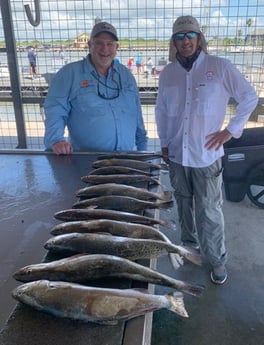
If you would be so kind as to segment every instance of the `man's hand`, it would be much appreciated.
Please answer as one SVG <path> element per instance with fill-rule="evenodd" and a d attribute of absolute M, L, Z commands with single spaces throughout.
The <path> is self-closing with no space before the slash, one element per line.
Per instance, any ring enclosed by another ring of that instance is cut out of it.
<path fill-rule="evenodd" d="M 206 137 L 207 143 L 206 141 L 205 148 L 207 148 L 209 150 L 213 149 L 218 150 L 221 146 L 232 138 L 232 136 L 230 132 L 226 129 L 224 129 L 224 130 L 210 134 L 207 136 Z"/>
<path fill-rule="evenodd" d="M 52 148 L 54 153 L 58 155 L 67 155 L 72 154 L 73 150 L 71 145 L 68 142 L 64 141 L 60 141 L 56 143 L 52 146 Z"/>

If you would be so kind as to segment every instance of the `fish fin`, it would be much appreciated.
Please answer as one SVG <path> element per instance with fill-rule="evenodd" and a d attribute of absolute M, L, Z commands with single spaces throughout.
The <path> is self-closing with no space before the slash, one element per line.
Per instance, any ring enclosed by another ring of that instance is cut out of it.
<path fill-rule="evenodd" d="M 171 253 L 169 253 L 169 257 L 172 265 L 174 269 L 178 270 L 178 268 L 184 264 L 184 262 L 182 258 L 179 254 Z"/>
<path fill-rule="evenodd" d="M 84 208 L 86 209 L 98 209 L 98 205 L 90 205 L 86 207 Z"/>
<path fill-rule="evenodd" d="M 168 300 L 170 304 L 168 308 L 171 311 L 183 317 L 189 317 L 189 316 L 185 308 L 183 297 L 183 294 L 179 292 L 173 292 L 175 293 L 170 293 L 166 295 L 166 297 Z"/>

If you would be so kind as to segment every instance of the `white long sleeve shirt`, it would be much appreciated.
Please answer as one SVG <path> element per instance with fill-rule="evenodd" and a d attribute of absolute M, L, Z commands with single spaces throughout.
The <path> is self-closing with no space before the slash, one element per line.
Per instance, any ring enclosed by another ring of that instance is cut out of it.
<path fill-rule="evenodd" d="M 224 155 L 223 146 L 218 150 L 213 149 L 209 150 L 204 147 L 206 142 L 206 136 L 210 134 L 221 130 L 225 119 L 227 106 L 230 97 L 234 98 L 238 104 L 234 115 L 230 120 L 227 126 L 228 131 L 236 138 L 240 137 L 244 127 L 251 113 L 255 108 L 258 102 L 258 98 L 254 89 L 233 64 L 229 60 L 206 54 L 202 51 L 189 72 L 185 70 L 177 60 L 164 68 L 159 78 L 159 88 L 155 112 L 158 134 L 160 139 L 161 147 L 168 147 L 169 159 L 184 166 L 193 167 L 203 167 L 208 166 Z"/>

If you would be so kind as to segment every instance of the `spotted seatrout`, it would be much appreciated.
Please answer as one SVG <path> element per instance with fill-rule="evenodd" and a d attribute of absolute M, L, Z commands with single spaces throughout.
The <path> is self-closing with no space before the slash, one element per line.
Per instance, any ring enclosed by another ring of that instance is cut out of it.
<path fill-rule="evenodd" d="M 142 152 L 112 152 L 101 154 L 98 157 L 99 160 L 106 159 L 116 158 L 119 159 L 126 159 L 143 160 L 150 160 L 155 159 L 162 158 L 162 154 L 158 152 L 144 152 L 140 151 Z"/>
<path fill-rule="evenodd" d="M 124 174 L 128 175 L 135 174 L 139 175 L 139 174 L 148 176 L 152 176 L 153 175 L 151 172 L 143 171 L 145 170 L 135 169 L 130 167 L 122 166 L 116 166 L 112 165 L 114 166 L 106 166 L 95 169 L 90 172 L 89 175 L 100 175 L 119 174 Z"/>
<path fill-rule="evenodd" d="M 111 195 L 109 196 L 103 196 L 92 198 L 82 200 L 77 202 L 73 204 L 72 208 L 77 208 L 79 209 L 86 208 L 105 209 L 122 211 L 129 212 L 141 212 L 147 209 L 165 209 L 173 207 L 174 203 L 173 201 L 161 201 L 155 202 L 143 200 L 127 196 Z"/>
<path fill-rule="evenodd" d="M 149 191 L 147 189 L 116 183 L 106 183 L 102 184 L 96 185 L 82 188 L 75 192 L 77 197 L 87 198 L 103 196 L 110 195 L 117 195 L 122 196 L 120 195 L 128 196 L 143 200 L 155 200 L 170 201 L 173 199 L 173 195 L 171 191 L 165 191 L 161 193 L 157 193 Z"/>
<path fill-rule="evenodd" d="M 119 211 L 103 209 L 70 209 L 66 210 L 63 210 L 55 213 L 54 216 L 56 219 L 64 221 L 80 221 L 85 220 L 106 219 L 110 219 L 120 221 L 125 221 L 133 223 L 138 223 L 148 225 L 160 225 L 168 227 L 173 229 L 173 225 L 163 220 L 159 220 L 154 218 L 149 217 L 128 212 Z"/>
<path fill-rule="evenodd" d="M 165 164 L 157 164 L 149 162 L 131 159 L 127 159 L 109 158 L 111 159 L 106 159 L 98 160 L 92 163 L 92 167 L 97 168 L 105 166 L 109 166 L 114 165 L 130 167 L 136 169 L 152 171 L 155 170 L 168 170 L 167 165 Z"/>
<path fill-rule="evenodd" d="M 34 264 L 23 267 L 14 273 L 13 277 L 17 280 L 24 282 L 47 279 L 47 280 L 60 281 L 66 281 L 85 284 L 90 280 L 93 280 L 108 277 L 126 278 L 132 280 L 167 286 L 195 296 L 200 296 L 204 288 L 202 286 L 174 279 L 168 276 L 124 258 L 110 255 L 100 254 L 96 254 L 92 255 L 80 255 L 62 259 L 46 263 Z"/>
<path fill-rule="evenodd" d="M 81 321 L 98 323 L 103 324 L 116 324 L 120 321 L 124 321 L 160 309 L 165 308 L 183 317 L 188 317 L 184 304 L 182 292 L 176 292 L 166 295 L 155 295 L 147 293 L 147 290 L 140 291 L 133 289 L 115 289 L 90 287 L 74 283 L 64 282 L 57 282 L 45 280 L 39 280 L 33 282 L 22 284 L 12 291 L 12 295 L 15 299 L 36 309 L 53 315 L 57 317 L 68 318 Z"/>
<path fill-rule="evenodd" d="M 118 221 L 110 219 L 95 219 L 97 220 L 83 221 L 79 221 L 65 222 L 58 224 L 51 229 L 50 233 L 55 236 L 58 235 L 76 232 L 81 233 L 109 233 L 116 236 L 135 238 L 141 238 L 159 240 L 171 243 L 170 239 L 166 236 L 159 230 L 152 226 L 141 224 Z M 170 253 L 169 255 L 170 261 L 173 267 L 177 270 L 183 264 L 183 260 L 181 258 L 178 254 Z"/>
<path fill-rule="evenodd" d="M 160 181 L 159 180 L 154 178 L 154 177 L 138 174 L 131 175 L 119 174 L 113 174 L 109 175 L 90 175 L 82 176 L 81 179 L 84 182 L 93 185 L 109 183 L 115 183 L 127 185 L 132 185 L 132 186 L 144 183 L 144 184 L 149 185 L 147 184 L 154 185 L 161 185 Z"/>
<path fill-rule="evenodd" d="M 87 233 L 104 232 L 109 233 L 113 235 L 126 237 L 152 239 L 165 241 L 170 243 L 170 240 L 160 231 L 156 228 L 152 226 L 147 225 L 109 219 L 94 219 L 96 220 L 84 221 L 76 221 L 59 223 L 52 228 L 50 232 L 53 235 L 58 235 L 76 232 L 83 233 Z"/>
<path fill-rule="evenodd" d="M 171 253 L 175 253 L 196 264 L 201 265 L 202 261 L 201 255 L 195 253 L 189 250 L 184 247 L 156 240 L 144 239 L 135 239 L 123 237 L 98 234 L 91 234 L 69 233 L 71 234 L 59 235 L 49 239 L 44 245 L 45 249 L 53 251 L 68 251 L 72 253 L 105 254 L 119 256 L 132 260 L 156 258 Z"/>

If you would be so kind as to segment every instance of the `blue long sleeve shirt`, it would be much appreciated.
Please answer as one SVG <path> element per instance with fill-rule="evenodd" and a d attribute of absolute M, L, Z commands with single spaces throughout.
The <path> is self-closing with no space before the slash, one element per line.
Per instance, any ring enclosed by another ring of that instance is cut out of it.
<path fill-rule="evenodd" d="M 146 150 L 147 146 L 147 135 L 144 124 L 137 85 L 135 79 L 124 65 L 114 63 L 110 69 L 106 77 L 98 73 L 88 57 L 80 61 L 70 63 L 59 70 L 52 81 L 44 104 L 45 114 L 45 131 L 44 144 L 49 151 L 55 143 L 65 139 L 65 128 L 68 127 L 69 139 L 74 151 L 119 151 L 132 150 L 136 149 L 142 151 Z"/>

